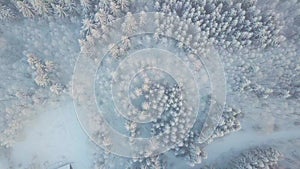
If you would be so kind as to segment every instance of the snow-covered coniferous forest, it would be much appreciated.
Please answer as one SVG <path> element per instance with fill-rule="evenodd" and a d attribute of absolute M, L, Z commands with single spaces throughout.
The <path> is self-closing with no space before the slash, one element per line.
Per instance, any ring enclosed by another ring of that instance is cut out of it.
<path fill-rule="evenodd" d="M 0 169 L 284 169 L 300 169 L 300 0 L 0 0 Z"/>

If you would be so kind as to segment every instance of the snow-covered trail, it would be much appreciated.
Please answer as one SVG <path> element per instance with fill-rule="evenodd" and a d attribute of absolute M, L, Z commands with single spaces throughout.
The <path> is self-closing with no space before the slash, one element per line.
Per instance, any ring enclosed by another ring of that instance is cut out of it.
<path fill-rule="evenodd" d="M 19 141 L 13 148 L 10 159 L 12 159 L 16 168 L 18 164 L 23 164 L 21 168 L 25 166 L 29 166 L 32 161 L 37 162 L 45 166 L 52 166 L 59 162 L 74 162 L 74 166 L 77 168 L 90 168 L 93 158 L 92 156 L 95 152 L 94 147 L 81 128 L 76 116 L 76 115 L 72 101 L 70 98 L 60 102 L 56 106 L 51 105 L 44 108 L 46 111 L 41 113 L 39 117 L 35 119 L 26 127 L 24 135 L 24 140 Z M 212 143 L 206 146 L 205 150 L 208 154 L 208 159 L 204 160 L 204 164 L 207 164 L 215 162 L 223 162 L 229 158 L 221 158 L 225 156 L 232 156 L 232 153 L 241 151 L 250 147 L 267 144 L 268 145 L 276 145 L 277 142 L 292 139 L 300 138 L 300 133 L 297 126 L 291 127 L 290 125 L 287 129 L 282 128 L 277 131 L 268 132 L 258 131 L 253 128 L 252 122 L 244 120 L 244 129 L 230 134 L 225 137 L 217 139 Z M 250 115 L 255 117 L 255 114 Z"/>
<path fill-rule="evenodd" d="M 209 155 L 208 159 L 206 160 L 209 162 L 213 161 L 221 155 L 221 154 L 229 152 L 231 150 L 242 150 L 256 145 L 257 146 L 267 144 L 272 144 L 272 142 L 290 139 L 299 138 L 300 138 L 300 134 L 299 129 L 295 128 L 295 129 L 287 131 L 282 131 L 276 132 L 269 134 L 257 134 L 257 132 L 251 131 L 247 132 L 239 131 L 226 136 L 226 137 L 215 140 L 213 144 L 209 144 L 205 149 Z"/>

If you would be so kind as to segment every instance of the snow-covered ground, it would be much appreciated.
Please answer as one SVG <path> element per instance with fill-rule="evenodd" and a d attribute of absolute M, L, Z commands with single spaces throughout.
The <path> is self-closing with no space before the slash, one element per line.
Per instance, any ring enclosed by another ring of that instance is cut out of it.
<path fill-rule="evenodd" d="M 46 107 L 42 110 L 38 118 L 32 120 L 30 124 L 26 125 L 24 133 L 26 137 L 15 145 L 14 146 L 11 153 L 11 162 L 17 165 L 13 167 L 17 169 L 19 163 L 24 164 L 18 168 L 22 168 L 32 163 L 38 163 L 47 168 L 58 163 L 72 163 L 77 168 L 89 168 L 91 164 L 93 150 L 87 137 L 81 128 L 77 120 L 72 101 L 69 99 L 60 104 L 55 108 Z"/>

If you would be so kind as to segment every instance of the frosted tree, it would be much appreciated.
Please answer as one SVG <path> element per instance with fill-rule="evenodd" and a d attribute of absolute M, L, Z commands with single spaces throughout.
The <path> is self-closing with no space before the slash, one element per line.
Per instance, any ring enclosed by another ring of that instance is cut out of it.
<path fill-rule="evenodd" d="M 109 47 L 111 54 L 114 58 L 115 58 L 119 57 L 120 51 L 118 46 L 114 44 L 110 44 Z"/>
<path fill-rule="evenodd" d="M 15 17 L 14 13 L 10 10 L 12 9 L 10 9 L 4 5 L 1 5 L 1 2 L 0 5 L 0 20 L 7 20 Z"/>
<path fill-rule="evenodd" d="M 46 72 L 51 73 L 52 71 L 53 73 L 55 69 L 55 65 L 53 61 L 46 60 L 45 63 L 44 67 Z"/>
<path fill-rule="evenodd" d="M 127 50 L 127 49 L 131 47 L 131 42 L 129 38 L 130 37 L 124 36 L 122 38 L 122 42 L 123 48 Z"/>
<path fill-rule="evenodd" d="M 128 7 L 130 3 L 130 0 L 117 0 L 118 2 L 119 5 L 120 3 L 120 7 L 122 11 L 126 10 Z"/>
<path fill-rule="evenodd" d="M 126 169 L 138 169 L 136 168 L 143 169 L 166 169 L 166 161 L 165 156 L 161 155 L 156 155 L 158 156 L 154 156 L 145 158 L 134 158 L 131 162 L 131 166 Z"/>
<path fill-rule="evenodd" d="M 120 6 L 118 4 L 113 1 L 111 1 L 110 4 L 110 9 L 113 15 L 115 15 L 115 16 L 119 14 L 120 12 Z"/>
<path fill-rule="evenodd" d="M 214 132 L 212 136 L 212 140 L 214 138 L 222 137 L 225 135 L 229 134 L 229 133 L 237 131 L 241 129 L 241 125 L 239 119 L 242 115 L 241 111 L 237 109 L 235 109 L 226 105 L 223 111 L 223 113 L 219 123 Z"/>
<path fill-rule="evenodd" d="M 147 15 L 145 11 L 143 11 L 140 13 L 139 24 L 140 26 L 144 26 L 146 22 L 147 18 Z"/>
<path fill-rule="evenodd" d="M 51 10 L 50 4 L 46 1 L 42 0 L 33 0 L 32 2 L 32 6 L 33 5 L 35 9 L 37 14 L 43 16 L 48 16 L 46 15 L 50 14 Z"/>
<path fill-rule="evenodd" d="M 31 53 L 27 54 L 26 53 L 28 63 L 35 72 L 35 76 L 34 80 L 37 85 L 43 87 L 49 87 L 50 91 L 58 95 L 62 93 L 64 91 L 65 87 L 65 86 L 57 81 L 57 78 L 55 74 L 55 67 L 56 69 L 54 62 L 49 60 L 43 61 L 40 59 L 35 55 Z"/>
<path fill-rule="evenodd" d="M 63 91 L 65 87 L 61 84 L 60 83 L 56 83 L 50 86 L 50 91 L 55 94 L 58 95 L 60 95 Z"/>
<path fill-rule="evenodd" d="M 81 34 L 89 35 L 91 34 L 91 30 L 94 29 L 95 29 L 96 25 L 94 24 L 92 20 L 88 19 L 84 19 L 82 23 L 82 28 L 81 26 L 82 30 L 81 28 Z"/>
<path fill-rule="evenodd" d="M 63 4 L 52 4 L 52 8 L 53 8 L 55 14 L 59 17 L 64 18 L 68 16 L 68 12 L 66 8 Z"/>
<path fill-rule="evenodd" d="M 132 14 L 133 13 L 128 12 L 125 19 L 124 23 L 122 25 L 122 30 L 124 34 L 130 34 L 134 32 L 137 28 L 137 22 L 136 20 Z"/>
<path fill-rule="evenodd" d="M 209 41 L 225 47 L 225 48 L 240 49 L 247 45 L 263 48 L 281 43 L 283 39 L 279 38 L 281 33 L 281 23 L 279 20 L 277 15 L 273 12 L 260 11 L 256 6 L 256 1 L 198 1 L 188 0 L 183 3 L 181 0 L 169 1 L 163 1 L 157 0 L 154 5 L 154 8 L 159 11 L 166 13 L 171 13 L 177 15 L 189 23 L 196 24 L 201 32 L 203 32 L 208 35 Z"/>
<path fill-rule="evenodd" d="M 42 73 L 38 73 L 34 80 L 37 85 L 42 87 L 46 87 L 46 86 L 50 85 L 50 83 L 49 76 L 46 74 Z"/>
<path fill-rule="evenodd" d="M 98 22 L 102 24 L 106 24 L 107 22 L 107 15 L 104 9 L 99 9 L 95 14 L 94 18 L 96 22 Z"/>
<path fill-rule="evenodd" d="M 24 17 L 28 17 L 31 18 L 35 16 L 35 12 L 33 8 L 29 2 L 25 1 L 17 1 L 16 4 L 19 10 L 23 15 Z"/>
<path fill-rule="evenodd" d="M 277 150 L 271 147 L 257 147 L 244 151 L 246 152 L 243 152 L 236 158 L 231 161 L 228 167 L 231 168 L 238 168 L 236 169 L 249 168 L 261 169 L 272 168 L 276 168 L 276 167 L 278 164 L 278 162 L 282 156 L 280 152 Z"/>
<path fill-rule="evenodd" d="M 125 124 L 125 128 L 130 132 L 130 137 L 136 137 L 137 136 L 137 132 L 138 128 L 137 127 L 137 123 L 135 122 L 129 121 Z"/>
<path fill-rule="evenodd" d="M 197 143 L 196 139 L 198 137 L 195 132 L 191 131 L 190 131 L 188 135 L 183 139 L 183 142 L 182 142 L 176 146 L 173 150 L 176 156 L 178 156 L 185 157 L 188 161 L 190 166 L 193 166 L 202 162 L 202 160 L 207 158 L 207 154 L 206 153 L 203 149 L 201 144 Z"/>
<path fill-rule="evenodd" d="M 90 8 L 92 3 L 91 0 L 80 0 L 80 3 L 84 9 L 89 9 Z"/>

